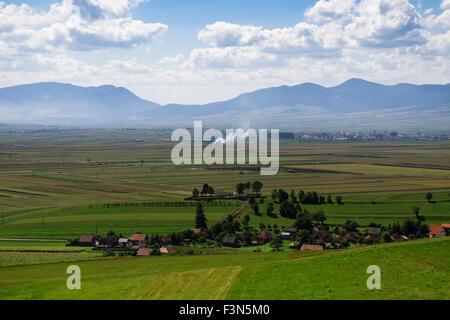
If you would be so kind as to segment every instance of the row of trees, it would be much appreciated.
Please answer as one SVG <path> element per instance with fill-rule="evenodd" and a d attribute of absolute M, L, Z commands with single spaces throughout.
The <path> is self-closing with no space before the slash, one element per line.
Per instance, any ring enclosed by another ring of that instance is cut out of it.
<path fill-rule="evenodd" d="M 235 189 L 236 193 L 241 194 L 239 195 L 244 194 L 245 190 L 247 190 L 251 191 L 255 193 L 259 193 L 262 189 L 264 184 L 259 181 L 253 181 L 255 182 L 240 183 L 236 184 Z"/>
<path fill-rule="evenodd" d="M 285 201 L 289 200 L 293 203 L 297 203 L 311 205 L 334 204 L 333 198 L 329 194 L 326 199 L 324 196 L 319 196 L 316 191 L 305 193 L 302 189 L 297 195 L 294 189 L 289 194 L 282 189 L 276 189 L 272 191 L 272 200 L 275 202 L 282 203 Z M 339 204 L 343 204 L 342 200 L 342 196 L 336 196 L 335 201 Z"/>

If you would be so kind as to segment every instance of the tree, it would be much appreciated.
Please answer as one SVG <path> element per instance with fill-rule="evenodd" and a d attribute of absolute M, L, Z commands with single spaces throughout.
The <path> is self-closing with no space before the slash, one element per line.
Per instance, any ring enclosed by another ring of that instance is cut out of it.
<path fill-rule="evenodd" d="M 211 195 L 214 195 L 215 194 L 215 190 L 212 186 L 208 186 L 208 188 L 207 193 Z"/>
<path fill-rule="evenodd" d="M 288 200 L 289 196 L 284 190 L 280 189 L 278 191 L 278 199 L 280 203 L 284 202 L 284 201 Z"/>
<path fill-rule="evenodd" d="M 336 198 L 336 202 L 341 205 L 342 204 L 343 204 L 342 200 L 342 196 L 337 196 Z"/>
<path fill-rule="evenodd" d="M 259 211 L 259 207 L 257 203 L 255 203 L 252 207 L 253 210 L 255 215 L 259 216 L 260 215 Z"/>
<path fill-rule="evenodd" d="M 296 227 L 300 230 L 307 230 L 312 231 L 313 229 L 313 224 L 310 216 L 309 213 L 305 212 L 302 212 L 297 215 L 296 221 L 294 225 L 294 227 Z"/>
<path fill-rule="evenodd" d="M 433 199 L 433 194 L 429 192 L 425 194 L 425 196 L 428 202 L 431 203 L 432 197 Z"/>
<path fill-rule="evenodd" d="M 274 189 L 272 192 L 272 201 L 277 201 L 278 199 L 278 190 Z"/>
<path fill-rule="evenodd" d="M 274 211 L 274 207 L 272 202 L 270 202 L 267 204 L 266 213 L 269 217 L 270 216 L 272 215 Z"/>
<path fill-rule="evenodd" d="M 350 220 L 347 220 L 344 225 L 344 228 L 346 232 L 356 232 L 358 227 L 359 227 L 359 224 L 354 221 Z"/>
<path fill-rule="evenodd" d="M 254 181 L 252 185 L 252 191 L 256 193 L 259 193 L 263 187 L 263 184 L 259 181 Z"/>
<path fill-rule="evenodd" d="M 333 200 L 332 199 L 331 195 L 328 195 L 327 199 L 327 203 L 330 204 L 334 204 Z"/>
<path fill-rule="evenodd" d="M 272 240 L 270 244 L 274 251 L 280 251 L 280 250 L 282 246 L 282 241 L 280 236 L 275 236 Z"/>
<path fill-rule="evenodd" d="M 312 232 L 309 230 L 301 230 L 297 233 L 296 238 L 296 239 L 300 244 L 301 245 L 307 243 L 307 244 L 311 242 L 311 240 Z"/>
<path fill-rule="evenodd" d="M 244 216 L 243 221 L 244 229 L 248 229 L 250 220 L 250 216 L 248 214 Z"/>
<path fill-rule="evenodd" d="M 243 194 L 245 189 L 245 185 L 242 183 L 238 183 L 236 186 L 236 192 L 240 195 L 242 195 Z"/>
<path fill-rule="evenodd" d="M 283 217 L 291 219 L 295 219 L 297 214 L 296 206 L 287 200 L 283 202 L 280 207 L 280 215 Z"/>
<path fill-rule="evenodd" d="M 291 190 L 290 195 L 291 200 L 294 204 L 297 200 L 296 195 L 294 190 Z"/>
<path fill-rule="evenodd" d="M 252 194 L 249 198 L 248 203 L 249 201 L 249 204 L 253 206 L 256 202 L 256 200 L 254 196 Z"/>
<path fill-rule="evenodd" d="M 325 213 L 323 211 L 319 211 L 313 215 L 312 219 L 318 223 L 321 223 L 319 224 L 323 225 L 325 220 L 327 219 Z"/>
<path fill-rule="evenodd" d="M 199 191 L 197 188 L 195 188 L 192 193 L 193 198 L 194 197 L 198 197 L 200 192 Z"/>
<path fill-rule="evenodd" d="M 205 183 L 202 188 L 202 189 L 201 193 L 203 197 L 205 195 L 208 194 L 209 189 L 209 185 L 206 183 Z"/>
<path fill-rule="evenodd" d="M 305 192 L 302 190 L 299 192 L 298 199 L 300 203 L 304 203 L 305 196 Z"/>
<path fill-rule="evenodd" d="M 207 228 L 207 219 L 204 213 L 203 207 L 202 205 L 198 205 L 196 211 L 196 228 L 205 229 Z"/>

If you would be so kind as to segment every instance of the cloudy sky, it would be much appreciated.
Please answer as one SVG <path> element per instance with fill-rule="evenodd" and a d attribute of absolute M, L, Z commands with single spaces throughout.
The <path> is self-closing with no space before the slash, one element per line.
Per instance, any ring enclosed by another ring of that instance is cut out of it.
<path fill-rule="evenodd" d="M 387 84 L 403 82 L 418 83 L 450 83 L 450 0 L 321 0 L 317 1 L 269 0 L 229 0 L 225 1 L 213 0 L 21 0 L 15 1 L 0 1 L 0 87 L 33 82 L 52 81 L 71 83 L 84 86 L 108 84 L 126 87 L 141 97 L 159 103 L 203 103 L 231 98 L 240 93 L 271 86 L 288 85 L 310 82 L 331 86 L 355 77 Z"/>

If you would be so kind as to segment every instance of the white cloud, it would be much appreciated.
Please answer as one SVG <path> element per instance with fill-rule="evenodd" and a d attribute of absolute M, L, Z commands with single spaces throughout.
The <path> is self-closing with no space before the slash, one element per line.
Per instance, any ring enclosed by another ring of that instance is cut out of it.
<path fill-rule="evenodd" d="M 344 19 L 349 18 L 351 12 L 355 6 L 355 0 L 319 0 L 315 5 L 305 11 L 305 17 L 309 20 L 316 23 L 321 23 L 328 22 L 344 18 Z"/>
<path fill-rule="evenodd" d="M 361 45 L 366 46 L 386 47 L 387 48 L 392 47 L 411 46 L 424 43 L 426 41 L 422 31 L 423 20 L 412 4 L 407 0 L 362 0 L 355 8 L 356 15 L 353 18 L 351 23 L 344 28 L 348 34 L 359 41 Z"/>
<path fill-rule="evenodd" d="M 129 16 L 129 9 L 141 1 L 118 0 L 113 1 L 99 0 L 63 0 L 62 2 L 53 4 L 48 11 L 38 11 L 25 4 L 17 5 L 12 4 L 8 5 L 0 2 L 0 41 L 6 42 L 10 50 L 20 51 L 33 50 L 37 51 L 50 50 L 60 47 L 75 50 L 90 50 L 111 47 L 128 47 L 149 42 L 163 35 L 169 27 L 160 23 L 146 23 L 139 20 L 135 20 Z"/>

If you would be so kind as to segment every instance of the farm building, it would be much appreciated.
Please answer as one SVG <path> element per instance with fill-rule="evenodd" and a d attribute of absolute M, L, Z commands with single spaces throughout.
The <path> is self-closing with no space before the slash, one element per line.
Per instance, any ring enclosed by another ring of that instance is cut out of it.
<path fill-rule="evenodd" d="M 408 239 L 407 237 L 402 235 L 395 234 L 390 237 L 392 241 L 407 241 Z"/>
<path fill-rule="evenodd" d="M 149 238 L 147 234 L 143 234 L 138 233 L 134 234 L 133 234 L 129 240 L 129 246 L 133 247 L 137 246 L 140 247 L 148 245 L 149 241 Z"/>
<path fill-rule="evenodd" d="M 265 244 L 270 241 L 272 240 L 273 236 L 265 229 L 263 230 L 262 230 L 260 234 L 259 234 L 257 238 L 259 243 L 261 244 Z"/>
<path fill-rule="evenodd" d="M 163 254 L 168 254 L 174 251 L 174 249 L 167 247 L 161 247 L 160 249 L 160 253 Z"/>
<path fill-rule="evenodd" d="M 137 252 L 136 256 L 149 256 L 151 255 L 152 249 L 150 248 L 140 248 Z"/>
<path fill-rule="evenodd" d="M 442 224 L 442 226 L 444 229 L 446 233 L 446 235 L 450 235 L 450 224 Z"/>
<path fill-rule="evenodd" d="M 129 239 L 125 238 L 119 238 L 119 239 L 117 243 L 117 247 L 120 248 L 125 248 L 127 245 L 129 241 Z"/>
<path fill-rule="evenodd" d="M 373 227 L 369 227 L 366 231 L 366 235 L 370 237 L 371 238 L 379 238 L 381 234 L 381 228 Z"/>
<path fill-rule="evenodd" d="M 162 243 L 166 245 L 168 244 L 172 244 L 172 236 L 170 235 L 168 235 L 166 236 L 161 239 Z"/>
<path fill-rule="evenodd" d="M 328 235 L 328 232 L 325 230 L 319 230 L 317 231 L 313 231 L 312 236 L 313 239 L 319 239 L 323 241 Z"/>
<path fill-rule="evenodd" d="M 286 228 L 281 234 L 282 241 L 283 240 L 295 240 L 298 229 L 294 227 L 288 227 L 290 228 Z"/>
<path fill-rule="evenodd" d="M 96 240 L 95 236 L 89 235 L 81 235 L 79 239 L 79 245 L 84 246 L 91 246 L 93 247 L 97 245 L 98 243 Z"/>
<path fill-rule="evenodd" d="M 200 234 L 201 230 L 202 229 L 196 228 L 194 229 L 189 229 L 195 234 Z"/>
<path fill-rule="evenodd" d="M 435 238 L 444 237 L 446 236 L 446 232 L 444 226 L 442 225 L 431 225 L 430 228 L 430 232 L 429 234 L 430 238 Z"/>
<path fill-rule="evenodd" d="M 323 246 L 319 245 L 315 245 L 303 244 L 301 248 L 301 251 L 310 250 L 320 251 L 323 250 Z"/>
<path fill-rule="evenodd" d="M 232 236 L 225 236 L 222 241 L 222 245 L 226 247 L 238 247 L 238 241 L 236 237 Z"/>

